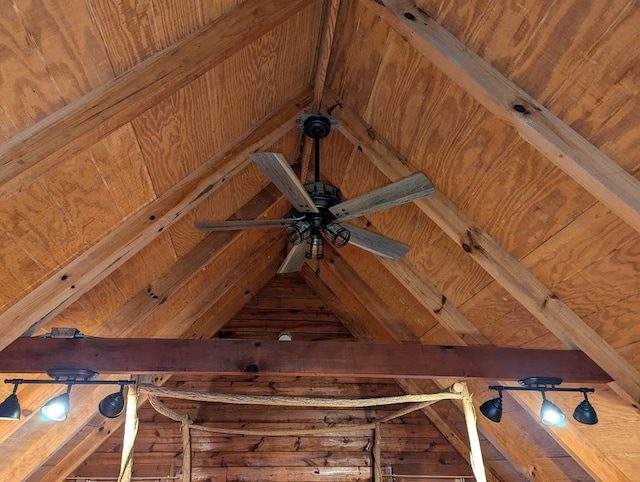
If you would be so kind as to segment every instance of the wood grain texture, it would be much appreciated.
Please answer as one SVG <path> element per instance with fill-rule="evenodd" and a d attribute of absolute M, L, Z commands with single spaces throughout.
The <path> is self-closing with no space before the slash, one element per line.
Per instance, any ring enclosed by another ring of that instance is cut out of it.
<path fill-rule="evenodd" d="M 33 127 L 0 146 L 0 155 L 5 161 L 0 182 L 3 186 L 0 198 L 5 199 L 27 185 L 66 156 L 83 150 L 210 69 L 220 63 L 303 7 L 310 1 L 273 3 L 246 2 L 233 12 L 163 51 L 110 82 L 95 89 L 77 101 L 62 108 Z M 246 29 L 246 23 L 254 27 Z"/>
<path fill-rule="evenodd" d="M 404 256 L 410 249 L 411 247 L 374 233 L 351 225 L 345 225 L 350 234 L 349 243 L 353 245 L 388 259 L 397 260 Z"/>
<path fill-rule="evenodd" d="M 640 190 L 638 181 L 607 156 L 547 110 L 544 106 L 508 80 L 460 43 L 450 34 L 422 14 L 410 1 L 391 1 L 383 8 L 371 1 L 368 6 L 376 11 L 408 39 L 414 47 L 494 114 L 514 126 L 520 135 L 633 227 L 640 232 Z M 413 20 L 402 15 L 407 12 L 411 13 Z"/>
<path fill-rule="evenodd" d="M 258 152 L 250 155 L 252 160 L 290 201 L 295 210 L 302 212 L 315 213 L 320 212 L 303 186 L 298 179 L 295 173 L 284 156 L 278 153 L 262 153 Z"/>
<path fill-rule="evenodd" d="M 581 352 L 569 350 L 528 350 L 482 346 L 453 347 L 414 345 L 401 347 L 395 344 L 383 344 L 312 342 L 294 340 L 284 343 L 277 340 L 261 341 L 258 345 L 252 340 L 185 340 L 138 338 L 134 340 L 121 340 L 116 338 L 50 339 L 22 337 L 6 347 L 0 355 L 0 370 L 5 373 L 39 373 L 42 366 L 65 366 L 69 368 L 85 367 L 104 374 L 128 373 L 133 374 L 146 374 L 209 373 L 217 375 L 241 375 L 249 363 L 255 365 L 257 371 L 268 376 L 333 377 L 419 379 L 456 378 L 486 378 L 516 381 L 522 379 L 535 370 L 544 373 L 554 373 L 568 383 L 594 384 L 610 382 L 611 378 Z"/>
<path fill-rule="evenodd" d="M 470 219 L 441 194 L 437 194 L 425 200 L 420 200 L 415 203 L 428 215 L 490 274 L 543 324 L 569 347 L 578 346 L 608 372 L 637 401 L 640 396 L 640 374 L 603 339 L 548 289 L 534 277 L 483 231 L 474 225 Z M 392 179 L 403 177 L 410 171 L 401 163 L 402 158 L 386 146 L 381 139 L 371 135 L 373 131 L 354 115 L 350 115 L 347 121 L 343 114 L 340 118 L 342 130 L 354 143 L 367 151 L 373 163 Z M 391 159 L 399 158 L 400 162 L 390 163 Z"/>
<path fill-rule="evenodd" d="M 60 272 L 2 314 L 4 321 L 13 328 L 5 333 L 4 342 L 9 342 L 34 325 L 41 324 L 61 311 L 151 241 L 192 207 L 196 205 L 236 171 L 240 171 L 248 161 L 245 156 L 257 147 L 278 137 L 289 128 L 299 104 L 294 102 L 281 111 L 258 129 L 247 133 L 210 161 L 156 201 L 146 207 L 131 218 L 117 231 L 113 232 Z M 24 313 L 24 306 L 29 306 L 30 321 L 16 322 Z M 214 171 L 208 171 L 209 166 L 216 166 Z M 304 103 L 304 94 L 298 101 Z M 226 159 L 221 166 L 220 159 Z M 87 268 L 81 266 L 88 262 Z M 140 226 L 146 226 L 141 232 Z"/>
<path fill-rule="evenodd" d="M 416 174 L 397 181 L 331 207 L 329 210 L 340 220 L 348 220 L 381 210 L 401 205 L 415 200 L 433 195 L 435 191 L 430 181 L 421 173 Z"/>
<path fill-rule="evenodd" d="M 0 114 L 0 141 L 5 141 L 56 111 L 113 78 L 108 61 L 102 48 L 99 32 L 93 23 L 87 5 L 53 1 L 42 4 L 6 2 L 0 8 L 0 28 L 3 32 L 2 49 L 3 80 L 0 90 L 3 100 L 3 108 Z"/>

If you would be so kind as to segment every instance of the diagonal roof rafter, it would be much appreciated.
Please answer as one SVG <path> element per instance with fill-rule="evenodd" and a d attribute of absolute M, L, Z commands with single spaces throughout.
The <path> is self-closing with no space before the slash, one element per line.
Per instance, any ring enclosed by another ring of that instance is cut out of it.
<path fill-rule="evenodd" d="M 640 373 L 579 317 L 523 266 L 443 195 L 439 192 L 434 196 L 413 203 L 428 216 L 457 244 L 466 252 L 549 330 L 570 348 L 578 347 L 610 374 L 615 381 L 632 400 L 640 400 Z M 369 126 L 334 95 L 329 93 L 325 102 L 329 105 L 335 105 L 333 112 L 340 120 L 340 130 L 357 148 L 363 151 L 377 168 L 393 181 L 413 173 L 407 161 L 374 132 L 373 127 Z"/>
<path fill-rule="evenodd" d="M 478 56 L 422 11 L 410 0 L 385 0 L 384 5 L 372 0 L 367 0 L 367 6 L 399 33 L 419 52 L 491 112 L 514 127 L 520 136 L 528 142 L 636 230 L 640 233 L 640 182 L 538 102 Z"/>

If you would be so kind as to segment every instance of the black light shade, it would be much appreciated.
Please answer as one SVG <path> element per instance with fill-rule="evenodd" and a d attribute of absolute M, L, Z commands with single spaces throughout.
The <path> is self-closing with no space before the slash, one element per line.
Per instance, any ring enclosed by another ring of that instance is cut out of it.
<path fill-rule="evenodd" d="M 20 420 L 21 411 L 18 399 L 16 394 L 12 392 L 0 405 L 0 420 Z"/>
<path fill-rule="evenodd" d="M 584 424 L 590 425 L 594 425 L 598 423 L 598 419 L 595 410 L 591 404 L 588 400 L 586 393 L 584 393 L 585 399 L 575 409 L 573 414 L 573 418 L 577 421 Z"/>
<path fill-rule="evenodd" d="M 542 423 L 554 426 L 563 424 L 565 420 L 565 416 L 561 410 L 554 404 L 550 400 L 543 399 L 540 415 Z"/>
<path fill-rule="evenodd" d="M 500 422 L 502 414 L 502 397 L 486 401 L 480 406 L 480 410 L 482 414 L 490 420 L 497 423 Z"/>
<path fill-rule="evenodd" d="M 123 412 L 124 408 L 125 402 L 123 394 L 123 386 L 120 391 L 111 394 L 105 397 L 99 404 L 99 412 L 104 416 L 108 418 L 115 418 L 119 416 Z"/>
<path fill-rule="evenodd" d="M 46 420 L 54 421 L 58 422 L 66 420 L 69 411 L 70 403 L 69 390 L 67 392 L 52 399 L 41 408 L 41 413 Z"/>

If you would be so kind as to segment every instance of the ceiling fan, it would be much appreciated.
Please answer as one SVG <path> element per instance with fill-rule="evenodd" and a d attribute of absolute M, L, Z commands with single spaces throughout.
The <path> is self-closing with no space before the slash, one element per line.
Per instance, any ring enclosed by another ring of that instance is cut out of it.
<path fill-rule="evenodd" d="M 242 220 L 199 222 L 195 223 L 196 228 L 203 231 L 239 230 L 253 228 L 266 228 L 286 226 L 285 236 L 293 246 L 278 272 L 291 272 L 300 270 L 305 259 L 320 260 L 324 256 L 324 238 L 340 249 L 348 243 L 389 259 L 397 260 L 409 252 L 410 246 L 343 222 L 380 210 L 399 205 L 434 194 L 434 187 L 422 173 L 415 174 L 352 199 L 343 202 L 341 192 L 336 186 L 320 181 L 320 140 L 328 135 L 332 128 L 332 121 L 324 115 L 307 115 L 303 125 L 305 135 L 314 139 L 315 161 L 315 182 L 302 184 L 283 155 L 278 153 L 258 152 L 249 156 L 292 204 L 293 210 L 291 217 L 269 220 Z"/>

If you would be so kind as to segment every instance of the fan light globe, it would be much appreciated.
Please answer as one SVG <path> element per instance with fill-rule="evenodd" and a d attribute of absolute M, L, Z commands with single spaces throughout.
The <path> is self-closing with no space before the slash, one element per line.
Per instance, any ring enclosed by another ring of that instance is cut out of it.
<path fill-rule="evenodd" d="M 70 401 L 69 393 L 67 392 L 52 399 L 41 408 L 41 413 L 46 420 L 60 422 L 66 420 L 69 411 Z"/>
<path fill-rule="evenodd" d="M 311 234 L 311 224 L 305 221 L 300 221 L 287 227 L 285 231 L 285 235 L 288 241 L 294 245 L 299 245 L 308 238 Z"/>
<path fill-rule="evenodd" d="M 319 260 L 323 259 L 324 255 L 324 242 L 322 236 L 318 234 L 313 234 L 309 242 L 305 254 L 305 258 L 313 260 Z"/>

